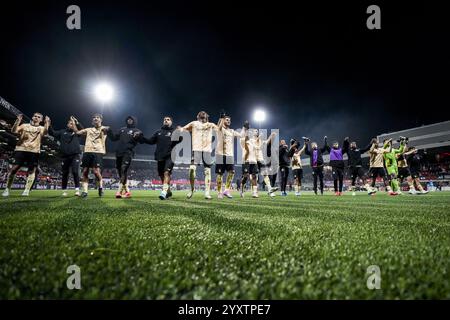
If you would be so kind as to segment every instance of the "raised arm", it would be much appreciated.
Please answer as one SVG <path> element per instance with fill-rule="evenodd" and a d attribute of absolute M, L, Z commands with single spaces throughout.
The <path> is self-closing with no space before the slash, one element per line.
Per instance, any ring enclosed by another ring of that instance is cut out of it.
<path fill-rule="evenodd" d="M 78 130 L 80 130 L 84 129 L 84 127 L 78 120 L 75 116 L 71 115 L 70 117 L 70 121 L 71 120 L 75 123 L 75 127 L 76 126 Z"/>
<path fill-rule="evenodd" d="M 45 118 L 43 131 L 42 132 L 43 135 L 46 135 L 48 132 L 49 128 L 51 124 L 51 120 L 50 117 L 46 116 Z"/>
<path fill-rule="evenodd" d="M 274 138 L 275 138 L 276 134 L 277 133 L 273 132 L 271 134 L 265 142 L 267 144 L 272 143 Z"/>
<path fill-rule="evenodd" d="M 214 130 L 218 131 L 219 129 L 218 125 L 215 124 L 211 122 L 209 122 L 209 127 L 213 129 Z"/>
<path fill-rule="evenodd" d="M 171 147 L 172 148 L 176 147 L 175 146 L 183 141 L 183 136 L 180 135 L 181 130 L 175 129 L 177 130 L 174 130 L 171 136 L 171 142 L 172 140 Z"/>
<path fill-rule="evenodd" d="M 406 157 L 412 154 L 416 151 L 416 149 L 412 149 L 408 151 L 403 153 L 404 156 Z"/>
<path fill-rule="evenodd" d="M 141 143 L 143 143 L 153 145 L 157 143 L 157 139 L 159 131 L 156 131 L 150 138 L 146 138 L 143 136 L 142 135 L 139 141 Z"/>
<path fill-rule="evenodd" d="M 404 152 L 405 146 L 405 142 L 403 141 L 400 142 L 400 147 L 397 149 L 393 149 L 395 155 L 396 154 L 400 154 Z"/>
<path fill-rule="evenodd" d="M 377 144 L 377 142 L 375 138 L 374 137 L 371 141 L 370 150 L 369 148 L 369 153 L 376 153 L 375 151 Z"/>
<path fill-rule="evenodd" d="M 48 130 L 48 134 L 52 136 L 57 139 L 60 139 L 61 135 L 63 131 L 64 130 L 54 130 L 52 126 L 50 126 Z"/>
<path fill-rule="evenodd" d="M 327 136 L 324 136 L 324 145 L 321 149 L 321 152 L 324 153 L 325 151 L 330 152 L 330 148 L 327 142 Z"/>
<path fill-rule="evenodd" d="M 300 155 L 304 153 L 307 147 L 307 145 L 305 142 L 303 146 L 299 151 L 296 152 L 299 153 Z"/>
<path fill-rule="evenodd" d="M 13 132 L 11 133 L 17 134 L 21 132 L 23 128 L 21 124 L 21 123 L 23 119 L 23 115 L 21 114 L 19 114 L 18 116 L 17 114 L 17 118 L 13 125 L 11 131 Z"/>
<path fill-rule="evenodd" d="M 120 133 L 114 133 L 112 129 L 109 129 L 107 132 L 107 134 L 108 138 L 112 141 L 118 141 L 120 138 Z"/>
<path fill-rule="evenodd" d="M 304 151 L 306 155 L 310 156 L 311 154 L 309 150 L 309 142 L 305 142 L 304 147 L 305 148 Z"/>
<path fill-rule="evenodd" d="M 348 138 L 347 136 L 344 140 L 343 144 L 342 153 L 342 154 L 347 153 L 348 153 L 348 152 L 350 148 L 349 136 Z"/>
<path fill-rule="evenodd" d="M 223 124 L 224 118 L 220 118 L 217 125 L 218 130 L 222 130 L 223 126 Z"/>
<path fill-rule="evenodd" d="M 246 134 L 247 136 L 247 132 L 249 129 L 249 122 L 247 121 L 245 121 L 243 126 L 240 132 L 234 131 L 234 135 L 241 138 L 245 138 Z"/>
<path fill-rule="evenodd" d="M 88 130 L 88 128 L 86 128 L 79 130 L 76 125 L 75 127 L 73 127 L 74 132 L 78 135 L 86 135 Z"/>
<path fill-rule="evenodd" d="M 368 144 L 368 145 L 363 148 L 360 148 L 360 153 L 362 154 L 370 150 L 373 144 L 372 141 Z"/>
<path fill-rule="evenodd" d="M 192 131 L 193 123 L 195 122 L 192 122 L 188 123 L 188 124 L 184 126 L 179 128 L 180 131 L 187 131 L 191 132 Z"/>

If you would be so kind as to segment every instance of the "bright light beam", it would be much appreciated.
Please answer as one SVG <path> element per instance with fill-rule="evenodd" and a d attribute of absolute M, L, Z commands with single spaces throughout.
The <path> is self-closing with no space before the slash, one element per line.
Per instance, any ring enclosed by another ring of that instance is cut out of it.
<path fill-rule="evenodd" d="M 255 110 L 253 116 L 254 121 L 260 124 L 265 121 L 266 117 L 266 115 L 265 111 L 261 110 Z"/>
<path fill-rule="evenodd" d="M 101 82 L 96 85 L 93 92 L 96 99 L 103 104 L 105 104 L 111 102 L 114 98 L 114 88 L 109 84 L 105 82 Z"/>

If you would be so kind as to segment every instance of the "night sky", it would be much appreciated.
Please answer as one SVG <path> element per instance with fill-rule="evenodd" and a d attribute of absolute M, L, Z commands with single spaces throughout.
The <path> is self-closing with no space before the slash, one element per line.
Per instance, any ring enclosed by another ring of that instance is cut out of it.
<path fill-rule="evenodd" d="M 245 119 L 250 119 L 255 106 L 263 106 L 270 117 L 263 127 L 280 129 L 282 138 L 309 136 L 321 141 L 324 134 L 341 141 L 346 135 L 364 145 L 374 135 L 450 119 L 448 103 L 449 69 L 449 29 L 444 9 L 435 4 L 418 5 L 410 2 L 367 2 L 328 4 L 322 1 L 316 5 L 277 1 L 265 4 L 251 1 L 165 2 L 92 1 L 59 1 L 1 6 L 0 34 L 2 41 L 0 49 L 0 95 L 28 115 L 37 110 L 52 117 L 55 128 L 63 127 L 71 114 L 75 114 L 87 126 L 90 122 L 90 115 L 100 109 L 89 93 L 89 89 L 97 79 L 109 79 L 119 91 L 117 99 L 104 113 L 104 123 L 118 129 L 128 114 L 136 115 L 140 121 L 139 126 L 148 136 L 160 127 L 163 115 L 173 115 L 175 124 L 183 125 L 194 119 L 198 111 L 205 109 L 215 123 L 222 108 L 232 116 L 232 127 L 240 128 Z M 66 9 L 71 3 L 81 6 L 82 31 L 71 31 L 66 28 Z M 367 30 L 366 25 L 366 7 L 377 3 L 381 8 L 382 30 Z M 141 146 L 140 152 L 150 153 L 150 148 Z"/>

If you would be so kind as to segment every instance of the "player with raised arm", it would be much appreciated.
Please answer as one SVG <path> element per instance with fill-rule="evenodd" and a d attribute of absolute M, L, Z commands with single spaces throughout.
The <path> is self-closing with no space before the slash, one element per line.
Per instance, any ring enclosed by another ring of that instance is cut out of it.
<path fill-rule="evenodd" d="M 130 115 L 125 120 L 126 126 L 119 129 L 115 134 L 112 130 L 108 130 L 108 137 L 113 141 L 119 141 L 116 150 L 116 167 L 119 177 L 119 185 L 115 197 L 119 199 L 123 197 L 126 198 L 131 198 L 131 193 L 128 184 L 128 171 L 135 153 L 134 149 L 138 143 L 138 136 L 140 136 L 142 132 L 136 127 L 137 123 L 137 118 Z"/>
<path fill-rule="evenodd" d="M 393 191 L 388 194 L 393 195 L 397 195 L 401 193 L 399 184 L 397 176 L 398 176 L 397 155 L 398 155 L 404 152 L 405 142 L 405 138 L 400 136 L 400 147 L 397 149 L 393 147 L 392 139 L 389 139 L 384 142 L 384 148 L 388 150 L 388 152 L 384 153 L 384 157 L 386 169 L 388 174 L 388 176 L 392 190 Z"/>
<path fill-rule="evenodd" d="M 235 130 L 230 128 L 231 122 L 231 117 L 222 112 L 219 119 L 217 134 L 218 141 L 216 151 L 216 156 L 215 167 L 217 190 L 219 199 L 223 199 L 223 197 L 232 198 L 231 191 L 231 184 L 235 175 L 234 160 L 234 140 L 236 137 L 241 138 L 245 136 L 245 128 L 242 128 L 241 133 Z M 223 187 L 223 176 L 227 171 L 227 177 L 224 191 L 222 191 Z"/>
<path fill-rule="evenodd" d="M 291 156 L 291 166 L 294 179 L 294 183 L 295 196 L 301 196 L 301 190 L 303 174 L 303 170 L 301 160 L 301 156 L 306 149 L 306 140 L 300 149 L 300 145 L 298 141 L 294 139 L 291 139 L 291 146 L 289 152 Z"/>
<path fill-rule="evenodd" d="M 205 194 L 204 192 L 205 199 L 211 199 L 210 191 L 211 181 L 212 152 L 212 144 L 213 130 L 217 130 L 219 128 L 216 124 L 209 122 L 209 115 L 204 111 L 200 111 L 197 116 L 197 120 L 193 121 L 181 128 L 181 131 L 188 131 L 191 133 L 192 147 L 192 155 L 191 164 L 189 170 L 189 174 L 191 189 L 187 196 L 188 199 L 192 198 L 195 189 L 196 167 L 203 164 L 204 168 L 205 184 Z"/>
<path fill-rule="evenodd" d="M 398 178 L 401 185 L 404 181 L 406 179 L 409 189 L 409 194 L 416 194 L 418 190 L 415 189 L 414 183 L 408 164 L 407 158 L 415 153 L 415 149 L 414 147 L 410 147 L 406 144 L 408 144 L 408 139 L 406 139 L 404 152 L 400 154 L 397 154 L 398 176 Z"/>
<path fill-rule="evenodd" d="M 243 153 L 244 158 L 243 171 L 243 179 L 241 185 L 241 197 L 244 197 L 244 186 L 248 178 L 250 178 L 253 198 L 258 198 L 258 175 L 265 162 L 264 159 L 263 149 L 267 147 L 268 144 L 272 142 L 276 134 L 273 132 L 268 139 L 264 140 L 260 137 L 258 129 L 250 129 L 245 136 L 243 143 L 244 152 Z M 274 193 L 277 189 L 271 187 L 268 172 L 263 175 L 265 183 L 268 187 L 268 194 L 273 197 Z"/>
<path fill-rule="evenodd" d="M 182 137 L 178 136 L 180 131 L 175 129 L 173 126 L 173 121 L 171 116 L 165 116 L 163 119 L 163 126 L 149 138 L 141 137 L 140 142 L 152 145 L 156 144 L 155 154 L 154 155 L 157 165 L 158 174 L 163 184 L 162 190 L 159 196 L 160 200 L 164 200 L 170 198 L 172 194 L 170 187 L 171 176 L 175 160 L 172 156 L 172 151 L 175 146 L 182 141 Z"/>
<path fill-rule="evenodd" d="M 416 189 L 416 194 L 426 194 L 430 191 L 424 190 L 420 182 L 420 172 L 421 168 L 422 158 L 420 154 L 416 148 L 412 148 L 413 153 L 406 157 L 408 158 L 407 159 L 412 179 Z"/>
<path fill-rule="evenodd" d="M 48 129 L 50 125 L 50 118 L 46 116 L 45 119 L 44 126 L 42 126 L 43 116 L 41 113 L 36 112 L 33 115 L 30 123 L 21 124 L 24 115 L 19 114 L 11 130 L 13 134 L 18 135 L 18 139 L 12 159 L 11 163 L 12 165 L 8 173 L 6 187 L 1 196 L 8 197 L 16 174 L 21 167 L 27 167 L 27 181 L 22 196 L 29 196 L 29 194 L 36 177 L 36 171 L 38 164 L 42 138 L 44 136 L 48 133 Z"/>
<path fill-rule="evenodd" d="M 379 142 L 377 138 L 373 138 L 371 142 L 371 147 L 369 150 L 370 159 L 369 160 L 369 174 L 372 179 L 371 187 L 368 191 L 368 194 L 371 195 L 375 194 L 378 190 L 375 188 L 376 180 L 379 177 L 383 179 L 383 182 L 387 192 L 392 196 L 392 190 L 386 177 L 386 171 L 384 167 L 384 154 L 390 151 L 387 149 L 383 148 L 384 144 L 380 146 Z"/>
<path fill-rule="evenodd" d="M 272 149 L 273 141 L 276 136 L 276 132 L 272 132 L 266 140 L 262 140 L 258 133 L 260 147 L 258 153 L 258 167 L 259 173 L 263 178 L 264 183 L 267 188 L 267 194 L 271 197 L 275 197 L 278 187 L 274 187 L 273 179 L 271 179 L 278 169 L 277 160 L 279 160 L 272 156 Z M 275 163 L 271 162 L 275 158 Z"/>
<path fill-rule="evenodd" d="M 98 194 L 101 198 L 103 195 L 103 182 L 101 172 L 101 168 L 104 154 L 106 153 L 106 147 L 105 143 L 107 134 L 110 129 L 108 126 L 103 126 L 102 123 L 103 118 L 101 114 L 94 114 L 92 120 L 93 127 L 91 127 L 79 130 L 74 126 L 74 131 L 79 135 L 85 135 L 86 137 L 84 151 L 81 164 L 82 170 L 82 192 L 81 197 L 85 198 L 88 196 L 89 174 L 90 169 L 93 169 L 94 174 L 99 183 Z"/>
<path fill-rule="evenodd" d="M 323 167 L 324 165 L 323 154 L 327 149 L 327 135 L 324 138 L 324 146 L 319 149 L 316 142 L 311 142 L 311 151 L 309 148 L 309 144 L 310 138 L 305 138 L 306 143 L 305 154 L 310 157 L 310 164 L 312 169 L 313 179 L 313 188 L 316 195 L 318 194 L 317 183 L 317 179 L 319 179 L 320 187 L 320 194 L 323 195 L 324 184 L 323 181 Z"/>
<path fill-rule="evenodd" d="M 59 130 L 54 130 L 52 126 L 48 129 L 49 134 L 59 141 L 59 150 L 61 154 L 62 162 L 62 188 L 64 197 L 68 195 L 67 188 L 70 171 L 73 177 L 75 189 L 75 196 L 80 196 L 80 159 L 81 149 L 79 137 L 75 132 L 73 128 L 76 126 L 79 130 L 83 129 L 82 125 L 78 121 L 74 116 L 71 116 L 67 123 L 67 128 Z"/>
<path fill-rule="evenodd" d="M 335 196 L 342 196 L 343 186 L 343 181 L 345 165 L 343 158 L 343 149 L 339 147 L 339 143 L 336 141 L 332 143 L 332 147 L 329 147 L 326 143 L 326 149 L 330 155 L 330 159 L 329 163 L 332 169 L 332 171 L 334 186 Z"/>
<path fill-rule="evenodd" d="M 362 164 L 362 159 L 361 155 L 370 150 L 372 144 L 367 145 L 365 148 L 358 148 L 356 142 L 349 142 L 349 138 L 347 136 L 344 140 L 343 149 L 343 153 L 346 153 L 348 157 L 348 163 L 349 175 L 351 178 L 351 182 L 352 196 L 356 196 L 355 190 L 356 182 L 359 177 L 368 192 L 370 190 L 370 186 L 366 179 L 366 174 L 364 171 Z"/>
<path fill-rule="evenodd" d="M 279 160 L 280 182 L 281 196 L 287 196 L 287 194 L 286 190 L 289 174 L 289 169 L 291 160 L 289 154 L 289 147 L 284 139 L 282 139 L 281 141 L 280 139 L 279 152 Z"/>

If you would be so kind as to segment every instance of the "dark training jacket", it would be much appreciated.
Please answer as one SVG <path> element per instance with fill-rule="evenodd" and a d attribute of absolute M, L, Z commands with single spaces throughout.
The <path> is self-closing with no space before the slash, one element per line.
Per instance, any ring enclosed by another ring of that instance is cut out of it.
<path fill-rule="evenodd" d="M 280 145 L 279 148 L 279 166 L 282 167 L 288 167 L 290 166 L 289 149 L 288 145 Z"/>
<path fill-rule="evenodd" d="M 59 150 L 62 157 L 69 156 L 79 154 L 81 153 L 81 149 L 79 137 L 75 132 L 68 128 L 59 130 L 54 130 L 53 127 L 50 127 L 48 132 L 52 136 L 59 142 Z M 77 126 L 79 130 L 83 129 L 80 123 Z"/>
<path fill-rule="evenodd" d="M 140 141 L 141 143 L 152 144 L 150 145 L 156 144 L 155 156 L 155 160 L 159 161 L 164 160 L 171 156 L 172 149 L 176 146 L 175 145 L 181 142 L 183 138 L 180 136 L 178 140 L 172 141 L 172 134 L 174 130 L 173 126 L 170 127 L 166 126 L 162 126 L 160 130 L 156 131 L 150 138 L 141 137 Z"/>
<path fill-rule="evenodd" d="M 134 138 L 134 133 L 141 133 L 141 131 L 136 128 L 137 123 L 137 119 L 133 116 L 129 116 L 125 119 L 126 127 L 121 128 L 116 134 L 111 130 L 108 131 L 108 137 L 113 141 L 118 141 L 116 149 L 116 156 L 119 157 L 128 154 L 134 157 L 134 150 L 136 146 L 139 142 L 139 138 Z M 128 119 L 132 119 L 134 124 L 130 125 L 127 124 Z"/>
<path fill-rule="evenodd" d="M 347 140 L 345 140 L 343 146 L 343 153 L 347 153 L 348 159 L 348 166 L 351 167 L 362 167 L 362 160 L 361 155 L 370 150 L 371 144 L 370 144 L 364 148 L 358 149 L 360 148 L 352 149 L 350 147 L 350 142 Z"/>

